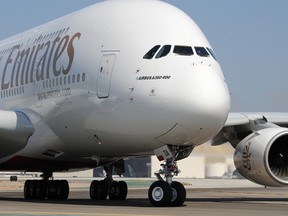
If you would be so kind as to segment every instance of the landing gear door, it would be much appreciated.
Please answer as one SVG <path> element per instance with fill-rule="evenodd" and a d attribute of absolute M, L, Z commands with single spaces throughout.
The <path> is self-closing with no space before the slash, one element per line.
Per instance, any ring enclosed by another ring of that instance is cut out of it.
<path fill-rule="evenodd" d="M 97 94 L 98 98 L 108 98 L 110 93 L 110 89 L 112 74 L 115 61 L 116 57 L 116 54 L 114 53 L 107 53 L 102 56 L 98 73 L 97 82 Z"/>

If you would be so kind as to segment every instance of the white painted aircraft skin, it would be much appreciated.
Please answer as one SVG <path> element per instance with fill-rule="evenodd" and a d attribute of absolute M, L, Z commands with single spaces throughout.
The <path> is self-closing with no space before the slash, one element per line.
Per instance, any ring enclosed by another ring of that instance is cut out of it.
<path fill-rule="evenodd" d="M 124 173 L 124 159 L 128 157 L 155 155 L 164 160 L 162 168 L 157 175 L 158 180 L 149 187 L 148 196 L 153 206 L 181 206 L 187 197 L 183 184 L 171 180 L 179 171 L 176 161 L 189 156 L 193 148 L 208 141 L 214 146 L 228 142 L 235 148 L 234 161 L 238 172 L 251 181 L 267 186 L 288 186 L 288 151 L 286 145 L 288 141 L 288 113 L 229 113 L 230 97 L 223 73 L 212 49 L 204 34 L 191 18 L 177 8 L 161 1 L 143 0 L 136 1 L 126 0 L 112 0 L 99 3 L 7 39 L 0 42 L 0 170 L 38 171 L 43 173 L 43 181 L 25 181 L 24 198 L 29 199 L 57 198 L 66 199 L 69 193 L 68 181 L 49 181 L 54 171 L 91 168 L 103 165 L 107 175 L 104 181 L 92 181 L 90 189 L 90 199 L 117 199 L 124 200 L 127 195 L 127 184 L 123 182 L 115 182 L 112 178 L 112 167 L 119 175 Z"/>
<path fill-rule="evenodd" d="M 202 57 L 195 54 L 191 56 L 183 56 L 170 52 L 167 56 L 160 58 L 144 59 L 143 57 L 154 45 L 174 45 L 211 48 L 205 36 L 191 18 L 173 6 L 157 1 L 105 1 L 43 25 L 0 42 L 1 59 L 0 63 L 1 77 L 1 110 L 22 111 L 32 123 L 34 130 L 25 147 L 20 151 L 1 159 L 1 163 L 16 156 L 44 159 L 48 156 L 42 154 L 49 149 L 62 154 L 56 160 L 69 161 L 86 161 L 96 157 L 117 157 L 152 154 L 153 150 L 165 144 L 188 145 L 199 145 L 215 136 L 223 126 L 228 114 L 229 106 L 229 93 L 219 64 L 212 56 Z M 102 66 L 105 74 L 100 75 Z M 112 12 L 114 16 L 106 16 Z"/>

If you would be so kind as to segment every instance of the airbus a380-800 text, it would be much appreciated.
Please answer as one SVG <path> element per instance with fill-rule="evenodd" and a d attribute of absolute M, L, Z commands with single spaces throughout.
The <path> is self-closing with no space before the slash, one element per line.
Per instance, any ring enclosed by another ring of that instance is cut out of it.
<path fill-rule="evenodd" d="M 104 1 L 9 38 L 0 42 L 0 141 L 1 145 L 0 158 L 0 170 L 42 172 L 42 180 L 26 180 L 24 187 L 24 198 L 29 199 L 67 199 L 69 195 L 69 183 L 65 180 L 53 180 L 53 172 L 92 168 L 103 166 L 107 174 L 106 178 L 100 181 L 94 180 L 90 187 L 90 198 L 96 200 L 103 200 L 108 197 L 114 200 L 125 200 L 127 195 L 127 184 L 123 181 L 113 181 L 112 170 L 121 176 L 124 171 L 124 159 L 130 157 L 141 157 L 155 154 L 159 159 L 164 161 L 161 169 L 156 175 L 158 179 L 150 186 L 148 194 L 151 204 L 155 206 L 181 206 L 186 200 L 186 191 L 182 184 L 171 179 L 179 172 L 177 161 L 188 157 L 194 148 L 208 141 L 215 145 L 230 142 L 235 149 L 235 164 L 238 171 L 244 176 L 254 182 L 269 186 L 286 186 L 288 182 L 288 151 L 285 146 L 288 141 L 288 114 L 253 114 L 229 113 L 230 97 L 221 68 L 209 43 L 200 29 L 188 15 L 171 5 L 160 1 L 138 1 L 121 0 L 117 1 Z"/>

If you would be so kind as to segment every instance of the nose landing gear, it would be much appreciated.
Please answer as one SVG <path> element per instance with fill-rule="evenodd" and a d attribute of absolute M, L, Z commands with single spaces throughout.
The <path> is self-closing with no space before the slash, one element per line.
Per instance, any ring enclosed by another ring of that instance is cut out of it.
<path fill-rule="evenodd" d="M 168 146 L 164 146 L 159 149 L 155 150 L 155 153 L 158 158 L 165 160 L 165 163 L 161 164 L 162 168 L 159 172 L 155 174 L 159 181 L 154 182 L 150 187 L 148 193 L 149 200 L 153 206 L 159 207 L 168 206 L 182 206 L 186 199 L 186 191 L 183 185 L 176 181 L 172 181 L 173 176 L 177 176 L 180 171 L 178 168 L 175 155 L 176 151 L 173 154 Z M 163 175 L 165 179 L 163 179 L 161 175 Z"/>

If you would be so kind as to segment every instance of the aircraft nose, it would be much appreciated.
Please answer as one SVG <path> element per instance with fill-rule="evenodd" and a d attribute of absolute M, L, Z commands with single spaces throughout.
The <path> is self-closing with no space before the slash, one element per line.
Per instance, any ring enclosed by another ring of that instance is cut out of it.
<path fill-rule="evenodd" d="M 193 72 L 190 79 L 187 80 L 183 90 L 189 92 L 190 96 L 191 104 L 194 108 L 195 113 L 197 113 L 201 116 L 215 116 L 217 120 L 218 118 L 226 120 L 230 106 L 230 98 L 227 86 L 223 78 L 215 70 L 208 66 L 199 66 L 194 68 Z M 189 80 L 193 83 L 188 84 Z"/>
<path fill-rule="evenodd" d="M 194 66 L 193 70 L 188 73 L 181 85 L 180 92 L 182 95 L 182 102 L 179 101 L 183 107 L 186 118 L 181 120 L 181 125 L 191 130 L 190 135 L 190 142 L 195 143 L 202 143 L 207 141 L 214 137 L 222 128 L 227 118 L 230 107 L 230 98 L 227 86 L 222 75 L 222 71 L 216 71 L 211 67 L 203 65 Z"/>

